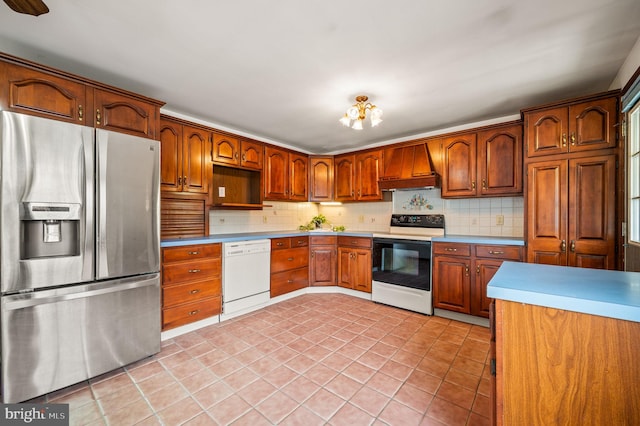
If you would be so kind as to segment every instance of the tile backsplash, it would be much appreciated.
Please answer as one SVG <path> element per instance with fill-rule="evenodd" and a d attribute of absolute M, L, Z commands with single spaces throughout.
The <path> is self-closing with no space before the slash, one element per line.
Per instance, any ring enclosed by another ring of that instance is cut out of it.
<path fill-rule="evenodd" d="M 523 197 L 507 197 L 464 199 L 441 199 L 440 189 L 421 189 L 410 191 L 394 191 L 392 202 L 347 203 L 335 206 L 326 206 L 310 203 L 265 202 L 272 206 L 261 210 L 250 211 L 212 210 L 210 214 L 210 235 L 249 232 L 272 231 L 291 231 L 310 221 L 312 217 L 320 213 L 324 214 L 332 225 L 343 225 L 347 230 L 358 231 L 387 232 L 391 213 L 438 214 L 445 214 L 447 234 L 523 237 L 523 220 L 524 214 Z M 496 224 L 501 221 L 501 225 Z"/>

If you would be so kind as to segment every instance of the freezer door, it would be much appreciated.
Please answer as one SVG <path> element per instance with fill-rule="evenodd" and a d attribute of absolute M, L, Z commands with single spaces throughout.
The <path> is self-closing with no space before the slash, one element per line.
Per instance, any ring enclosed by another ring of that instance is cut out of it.
<path fill-rule="evenodd" d="M 147 276 L 67 287 L 2 297 L 1 306 L 2 363 L 1 368 L 2 399 L 4 403 L 17 403 L 83 381 L 159 352 L 160 348 L 160 274 L 151 274 Z"/>
<path fill-rule="evenodd" d="M 113 278 L 159 271 L 160 260 L 159 205 L 159 163 L 160 146 L 158 141 L 97 129 L 96 134 L 96 220 L 97 224 L 96 247 L 96 279 Z"/>
<path fill-rule="evenodd" d="M 91 281 L 94 276 L 94 221 L 94 131 L 89 127 L 3 111 L 0 114 L 1 184 L 0 195 L 1 209 L 0 214 L 1 256 L 0 277 L 2 293 L 15 292 L 43 287 Z"/>

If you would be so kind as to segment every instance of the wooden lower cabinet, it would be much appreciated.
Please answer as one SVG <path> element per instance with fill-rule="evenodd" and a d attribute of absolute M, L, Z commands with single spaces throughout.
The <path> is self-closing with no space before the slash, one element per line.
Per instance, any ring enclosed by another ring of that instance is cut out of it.
<path fill-rule="evenodd" d="M 561 425 L 578 424 L 601 425 L 640 425 L 640 364 L 637 359 L 640 339 L 640 323 L 515 302 L 496 300 L 495 326 L 496 400 L 496 425 Z"/>
<path fill-rule="evenodd" d="M 338 248 L 337 252 L 338 264 L 337 284 L 342 287 L 371 293 L 372 251 L 371 253 L 372 242 L 372 238 L 340 236 L 338 238 Z"/>
<path fill-rule="evenodd" d="M 271 240 L 271 268 L 270 297 L 276 297 L 297 290 L 308 287 L 309 283 L 309 237 L 294 237 L 276 238 Z"/>
<path fill-rule="evenodd" d="M 193 245 L 166 248 L 162 248 L 162 329 L 166 330 L 217 315 L 221 312 L 221 272 L 222 268 L 221 247 L 220 243 Z"/>
<path fill-rule="evenodd" d="M 432 285 L 434 307 L 447 310 L 488 318 L 491 299 L 486 296 L 487 285 L 499 268 L 503 261 L 524 261 L 523 247 L 519 246 L 472 244 L 468 243 L 457 243 L 435 242 L 432 245 L 433 258 Z"/>
<path fill-rule="evenodd" d="M 336 286 L 337 248 L 337 236 L 310 236 L 309 271 L 309 282 L 310 286 Z"/>

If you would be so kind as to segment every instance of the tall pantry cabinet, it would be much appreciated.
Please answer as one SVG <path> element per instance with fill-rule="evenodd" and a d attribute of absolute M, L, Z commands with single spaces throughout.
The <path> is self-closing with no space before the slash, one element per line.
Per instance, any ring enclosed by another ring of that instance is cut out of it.
<path fill-rule="evenodd" d="M 525 163 L 526 194 L 525 199 L 527 246 L 527 261 L 534 263 L 607 269 L 618 269 L 616 250 L 617 244 L 616 232 L 618 145 L 617 125 L 618 121 L 618 92 L 614 91 L 595 96 L 577 99 L 572 101 L 523 110 L 526 158 Z"/>

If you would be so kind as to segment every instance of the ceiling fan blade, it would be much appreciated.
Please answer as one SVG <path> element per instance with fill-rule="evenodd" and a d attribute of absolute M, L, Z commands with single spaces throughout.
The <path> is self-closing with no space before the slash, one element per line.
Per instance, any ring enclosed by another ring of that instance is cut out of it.
<path fill-rule="evenodd" d="M 48 8 L 42 0 L 3 0 L 10 8 L 16 12 L 36 16 L 50 12 Z"/>

